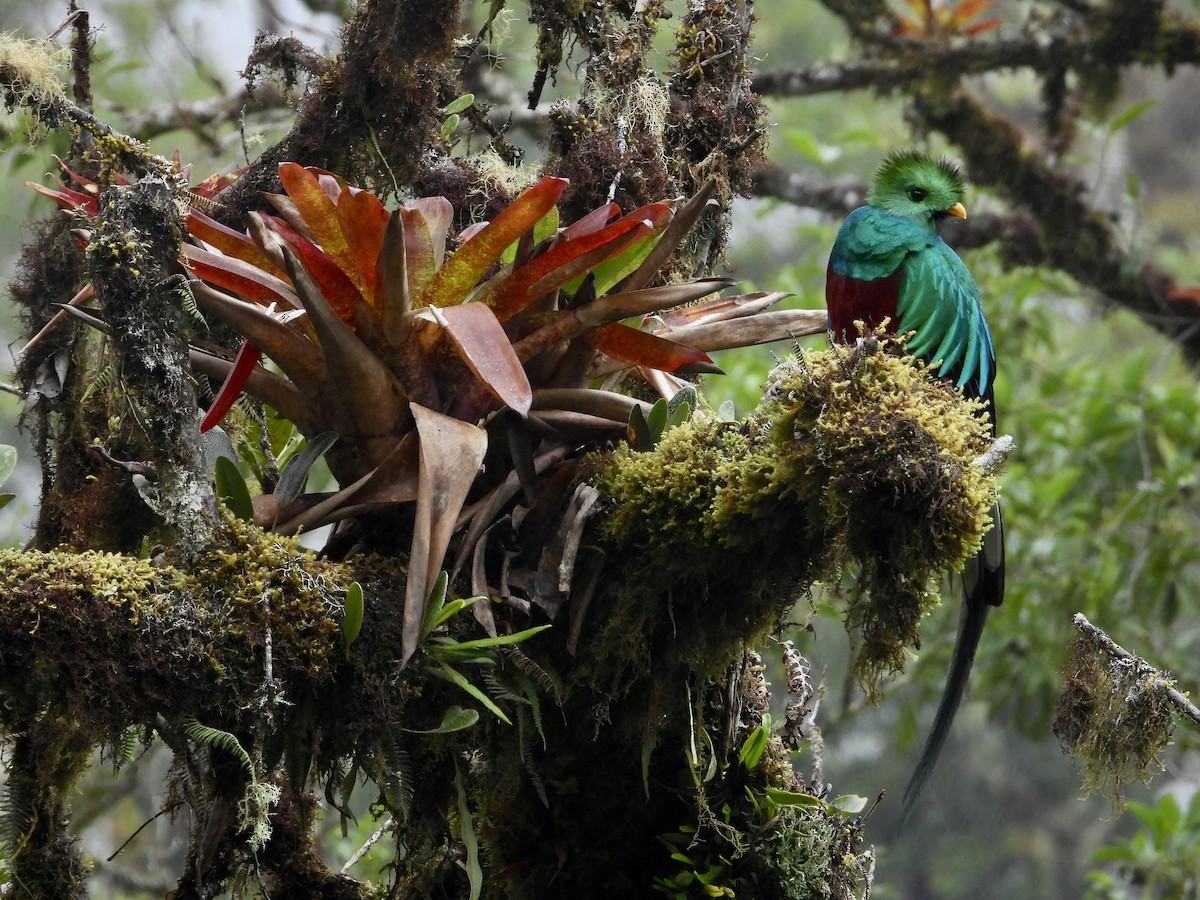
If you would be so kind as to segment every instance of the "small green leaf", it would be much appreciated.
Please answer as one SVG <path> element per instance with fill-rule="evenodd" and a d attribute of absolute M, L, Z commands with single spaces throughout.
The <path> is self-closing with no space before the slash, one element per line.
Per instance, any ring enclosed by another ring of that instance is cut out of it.
<path fill-rule="evenodd" d="M 363 621 L 364 609 L 364 597 L 361 585 L 357 581 L 352 583 L 347 590 L 344 605 L 344 615 L 341 626 L 345 645 L 348 649 L 360 632 Z"/>
<path fill-rule="evenodd" d="M 464 609 L 485 598 L 477 596 L 469 598 L 457 598 L 443 605 L 438 613 L 433 617 L 431 622 L 430 633 L 435 630 L 442 624 Z"/>
<path fill-rule="evenodd" d="M 1126 193 L 1130 199 L 1136 201 L 1140 198 L 1141 190 L 1140 180 L 1134 171 L 1129 170 L 1126 175 Z"/>
<path fill-rule="evenodd" d="M 441 136 L 444 138 L 448 137 L 454 133 L 458 126 L 461 118 L 456 114 L 447 117 L 442 124 L 441 129 Z"/>
<path fill-rule="evenodd" d="M 533 240 L 535 245 L 558 232 L 560 221 L 558 207 L 554 206 L 533 226 Z M 519 244 L 519 240 L 511 243 L 501 255 L 501 262 L 505 264 L 513 264 Z"/>
<path fill-rule="evenodd" d="M 0 444 L 0 484 L 6 482 L 15 469 L 17 461 L 17 453 L 16 448 L 11 445 L 4 444 Z"/>
<path fill-rule="evenodd" d="M 469 884 L 469 900 L 477 900 L 481 895 L 483 884 L 483 873 L 480 861 L 478 841 L 473 826 L 466 791 L 463 783 L 461 771 L 456 760 L 455 767 L 455 784 L 459 817 L 459 836 L 462 840 L 466 854 L 465 861 Z"/>
<path fill-rule="evenodd" d="M 473 709 L 465 709 L 457 705 L 452 705 L 445 711 L 440 725 L 433 729 L 424 730 L 412 729 L 403 729 L 407 732 L 417 734 L 444 734 L 466 729 L 477 723 L 480 717 L 478 711 Z"/>
<path fill-rule="evenodd" d="M 491 699 L 459 672 L 450 665 L 443 663 L 439 666 L 428 671 L 432 674 L 454 684 L 472 696 L 506 724 L 512 725 L 511 721 L 505 714 Z"/>
<path fill-rule="evenodd" d="M 279 498 L 280 507 L 284 506 L 296 499 L 304 489 L 310 468 L 338 441 L 338 435 L 332 432 L 323 432 L 308 440 L 302 449 L 291 458 L 284 467 L 274 492 Z"/>
<path fill-rule="evenodd" d="M 762 789 L 763 794 L 779 806 L 786 806 L 814 808 L 822 806 L 822 802 L 818 797 L 804 793 L 787 791 L 767 786 Z"/>
<path fill-rule="evenodd" d="M 459 650 L 472 650 L 481 648 L 516 644 L 536 634 L 552 627 L 550 624 L 533 627 L 508 635 L 456 642 L 455 647 Z M 472 602 L 482 598 L 471 598 Z"/>
<path fill-rule="evenodd" d="M 733 400 L 725 400 L 718 409 L 718 418 L 723 422 L 731 422 L 736 421 L 736 408 Z"/>
<path fill-rule="evenodd" d="M 216 490 L 219 498 L 233 514 L 244 521 L 253 522 L 253 508 L 249 491 L 245 481 L 234 462 L 225 456 L 219 456 L 216 460 L 215 471 Z"/>
<path fill-rule="evenodd" d="M 428 603 L 421 631 L 421 641 L 423 642 L 434 629 L 453 612 L 442 617 L 442 613 L 448 586 L 448 574 L 444 569 L 437 578 Z"/>
<path fill-rule="evenodd" d="M 653 406 L 646 420 L 650 437 L 650 446 L 656 445 L 663 433 L 668 418 L 668 409 L 666 400 L 660 398 Z"/>
<path fill-rule="evenodd" d="M 854 815 L 860 812 L 866 807 L 867 801 L 867 797 L 856 795 L 841 795 L 832 801 L 831 806 L 838 811 L 848 815 Z"/>
<path fill-rule="evenodd" d="M 1160 101 L 1156 99 L 1148 99 L 1133 104 L 1111 120 L 1108 126 L 1109 134 L 1115 134 L 1127 126 L 1150 109 L 1158 105 Z"/>
<path fill-rule="evenodd" d="M 649 450 L 653 445 L 652 436 L 645 417 L 639 405 L 635 405 L 631 411 L 629 424 L 634 436 L 634 443 L 638 450 Z"/>
<path fill-rule="evenodd" d="M 440 111 L 448 116 L 453 114 L 460 113 L 469 107 L 475 100 L 474 94 L 469 93 L 460 96 L 444 107 Z"/>
<path fill-rule="evenodd" d="M 693 413 L 698 405 L 698 394 L 695 387 L 690 384 L 686 384 L 667 402 L 668 422 L 675 416 L 680 408 L 686 408 L 688 412 L 685 418 Z"/>
<path fill-rule="evenodd" d="M 2 509 L 10 503 L 14 499 L 16 495 L 12 493 L 0 493 L 0 509 Z"/>
<path fill-rule="evenodd" d="M 768 732 L 765 727 L 761 726 L 753 730 L 744 743 L 739 753 L 739 760 L 748 771 L 753 770 L 758 764 L 767 744 Z"/>

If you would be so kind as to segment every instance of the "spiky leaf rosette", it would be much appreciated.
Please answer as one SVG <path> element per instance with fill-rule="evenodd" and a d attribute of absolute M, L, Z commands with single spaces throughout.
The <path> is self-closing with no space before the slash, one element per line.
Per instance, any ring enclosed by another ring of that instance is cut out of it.
<path fill-rule="evenodd" d="M 605 387 L 633 374 L 669 399 L 685 384 L 679 376 L 718 371 L 705 351 L 768 341 L 824 330 L 824 315 L 813 311 L 760 313 L 786 295 L 779 293 L 705 299 L 734 283 L 722 277 L 655 285 L 655 278 L 710 202 L 712 184 L 688 200 L 650 204 L 624 214 L 610 203 L 561 228 L 556 207 L 568 181 L 545 176 L 491 220 L 462 230 L 451 250 L 452 207 L 443 197 L 419 198 L 389 212 L 377 197 L 319 169 L 284 162 L 278 170 L 283 193 L 266 195 L 275 212 L 254 212 L 242 233 L 209 218 L 196 194 L 181 190 L 191 240 L 180 253 L 198 306 L 244 336 L 245 342 L 232 360 L 210 346 L 193 349 L 193 366 L 225 381 L 203 424 L 213 426 L 243 391 L 272 406 L 308 439 L 337 440 L 325 456 L 342 489 L 330 496 L 255 498 L 259 523 L 289 533 L 407 503 L 415 510 L 405 622 L 418 623 L 455 531 L 465 528 L 457 546 L 456 569 L 467 564 L 478 581 L 484 535 L 521 500 L 534 518 L 525 588 L 530 596 L 556 597 L 568 590 L 580 533 L 591 506 L 578 491 L 579 460 L 590 449 L 623 440 L 635 409 L 645 420 L 653 405 Z M 76 214 L 94 214 L 100 189 L 78 178 L 84 191 L 40 189 Z M 415 631 L 406 637 L 406 658 L 415 647 Z"/>

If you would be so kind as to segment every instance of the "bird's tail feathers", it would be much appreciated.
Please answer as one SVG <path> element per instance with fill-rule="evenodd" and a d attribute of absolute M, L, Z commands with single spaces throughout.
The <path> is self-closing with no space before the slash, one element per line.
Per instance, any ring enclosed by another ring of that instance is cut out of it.
<path fill-rule="evenodd" d="M 987 617 L 989 605 L 967 598 L 962 610 L 950 668 L 931 731 L 922 750 L 918 763 L 904 793 L 900 829 L 907 822 L 918 798 L 936 763 L 951 728 L 955 715 L 963 697 Z"/>
<path fill-rule="evenodd" d="M 965 599 L 968 604 L 979 603 L 997 607 L 1002 604 L 1005 587 L 1005 539 L 1000 505 L 997 501 L 989 512 L 994 524 L 984 537 L 981 550 L 966 566 L 962 575 Z"/>

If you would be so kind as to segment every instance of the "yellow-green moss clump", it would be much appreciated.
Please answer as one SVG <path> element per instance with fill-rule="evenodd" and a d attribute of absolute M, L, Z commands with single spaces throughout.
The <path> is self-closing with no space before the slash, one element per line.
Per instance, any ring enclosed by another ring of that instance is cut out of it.
<path fill-rule="evenodd" d="M 1117 809 L 1124 805 L 1125 787 L 1136 781 L 1147 782 L 1156 771 L 1162 771 L 1162 756 L 1172 736 L 1178 711 L 1167 696 L 1174 683 L 1169 677 L 1138 658 L 1119 658 L 1087 631 L 1079 631 L 1072 646 L 1072 654 L 1064 674 L 1065 683 L 1052 727 L 1062 746 L 1082 764 L 1084 789 L 1107 797 Z"/>
<path fill-rule="evenodd" d="M 127 725 L 151 723 L 156 715 L 189 715 L 234 727 L 258 714 L 265 686 L 265 646 L 271 645 L 273 676 L 281 682 L 320 680 L 323 661 L 341 644 L 338 617 L 344 586 L 332 579 L 333 567 L 317 560 L 293 541 L 229 520 L 192 571 L 109 553 L 0 551 L 0 691 L 13 700 L 6 709 L 18 720 L 46 701 L 99 740 L 120 733 Z M 21 698 L 28 698 L 31 710 L 21 709 Z"/>
<path fill-rule="evenodd" d="M 734 616 L 766 626 L 811 581 L 838 579 L 845 565 L 855 563 L 861 574 L 848 602 L 847 621 L 863 638 L 856 674 L 872 690 L 881 676 L 902 668 L 905 648 L 917 642 L 919 618 L 936 602 L 935 584 L 945 570 L 958 570 L 979 548 L 995 498 L 995 481 L 971 463 L 990 445 L 990 429 L 976 406 L 909 357 L 838 347 L 785 363 L 772 373 L 766 400 L 745 423 L 724 423 L 700 417 L 668 433 L 650 452 L 620 449 L 599 468 L 598 483 L 610 500 L 603 524 L 617 556 L 638 573 L 626 583 L 637 585 L 604 630 L 612 635 L 631 634 L 650 617 L 669 614 L 675 628 L 684 632 L 691 618 L 698 622 L 691 651 L 699 658 L 714 651 L 703 636 L 719 633 L 712 622 Z M 670 595 L 670 610 L 657 607 L 654 597 Z"/>

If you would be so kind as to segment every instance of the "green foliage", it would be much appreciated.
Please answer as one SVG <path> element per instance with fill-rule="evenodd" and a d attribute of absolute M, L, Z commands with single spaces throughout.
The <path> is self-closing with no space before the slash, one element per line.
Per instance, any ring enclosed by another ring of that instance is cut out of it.
<path fill-rule="evenodd" d="M 216 472 L 216 488 L 218 497 L 233 514 L 243 521 L 252 522 L 254 515 L 249 489 L 245 479 L 234 462 L 226 456 L 218 456 L 215 464 Z"/>
<path fill-rule="evenodd" d="M 752 719 L 742 732 L 741 748 L 733 761 L 714 746 L 705 728 L 693 719 L 691 747 L 688 754 L 694 785 L 695 821 L 658 836 L 670 857 L 666 871 L 654 878 L 653 889 L 675 900 L 710 897 L 753 897 L 757 900 L 792 900 L 811 897 L 844 900 L 858 896 L 864 884 L 869 894 L 871 854 L 860 851 L 860 823 L 854 816 L 865 806 L 866 798 L 847 796 L 829 801 L 805 790 L 792 770 L 770 715 L 746 712 Z M 754 690 L 767 691 L 765 679 Z"/>
<path fill-rule="evenodd" d="M 1119 839 L 1093 855 L 1093 862 L 1102 865 L 1089 873 L 1090 888 L 1087 894 L 1088 900 L 1138 900 L 1152 897 L 1158 900 L 1191 900 L 1197 896 L 1197 887 L 1200 883 L 1200 793 L 1193 793 L 1185 811 L 1181 809 L 1175 796 L 1168 792 L 1154 806 L 1130 801 L 1128 809 L 1140 822 L 1142 827 L 1132 837 Z"/>
<path fill-rule="evenodd" d="M 536 626 L 508 635 L 460 641 L 450 634 L 433 634 L 436 630 L 447 624 L 453 616 L 479 601 L 487 602 L 484 597 L 458 598 L 447 602 L 448 574 L 444 571 L 439 574 L 425 614 L 420 637 L 429 659 L 428 674 L 451 683 L 467 693 L 505 724 L 513 724 L 511 720 L 492 698 L 463 674 L 458 667 L 465 665 L 495 666 L 498 653 L 502 648 L 513 647 L 526 639 L 551 627 L 550 625 Z"/>
<path fill-rule="evenodd" d="M 364 596 L 362 586 L 357 582 L 352 582 L 346 593 L 344 607 L 344 615 L 341 627 L 345 645 L 348 649 L 357 637 L 361 629 L 364 612 Z"/>
<path fill-rule="evenodd" d="M 235 735 L 219 729 L 203 725 L 193 717 L 188 717 L 184 722 L 184 730 L 189 739 L 198 745 L 210 749 L 216 748 L 222 750 L 238 759 L 249 776 L 252 782 L 257 782 L 257 775 L 254 763 Z"/>
<path fill-rule="evenodd" d="M 656 445 L 665 432 L 687 421 L 695 411 L 698 404 L 698 395 L 694 387 L 685 384 L 669 401 L 662 398 L 656 401 L 648 415 L 644 416 L 639 405 L 633 407 L 630 416 L 629 427 L 634 436 L 633 445 L 639 449 L 650 449 Z"/>
<path fill-rule="evenodd" d="M 481 894 L 483 885 L 483 873 L 480 861 L 478 838 L 475 833 L 460 765 L 456 759 L 455 766 L 455 789 L 457 797 L 458 825 L 458 834 L 463 843 L 466 853 L 465 863 L 470 887 L 469 894 L 470 900 L 478 900 Z"/>
<path fill-rule="evenodd" d="M 0 485 L 4 484 L 11 476 L 16 468 L 17 458 L 17 451 L 15 447 L 5 444 L 0 444 Z M 15 497 L 15 493 L 0 493 L 0 509 L 8 505 Z"/>

